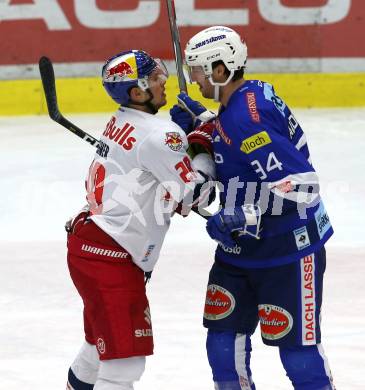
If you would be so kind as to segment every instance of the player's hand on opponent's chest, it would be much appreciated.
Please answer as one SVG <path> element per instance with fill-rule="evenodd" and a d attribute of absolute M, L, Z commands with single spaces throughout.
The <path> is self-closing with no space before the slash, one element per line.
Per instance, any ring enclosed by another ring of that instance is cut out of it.
<path fill-rule="evenodd" d="M 183 129 L 186 134 L 188 134 L 203 123 L 208 122 L 212 120 L 216 117 L 214 113 L 206 109 L 201 103 L 190 98 L 186 93 L 182 92 L 177 96 L 178 104 L 174 105 L 170 111 L 172 121 L 179 125 Z"/>

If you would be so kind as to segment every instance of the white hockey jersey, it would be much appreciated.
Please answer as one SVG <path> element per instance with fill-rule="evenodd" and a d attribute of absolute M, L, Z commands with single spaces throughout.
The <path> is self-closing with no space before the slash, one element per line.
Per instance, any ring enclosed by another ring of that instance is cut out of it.
<path fill-rule="evenodd" d="M 185 134 L 180 127 L 169 120 L 134 109 L 121 107 L 108 123 L 99 144 L 86 181 L 88 203 L 92 220 L 103 230 L 131 254 L 134 262 L 145 271 L 151 271 L 156 263 L 166 233 L 168 229 L 173 207 L 184 198 L 191 195 L 196 185 L 206 181 L 197 171 L 198 169 L 214 179 L 215 176 L 214 163 L 208 154 L 200 154 L 191 161 L 186 152 L 188 144 Z"/>

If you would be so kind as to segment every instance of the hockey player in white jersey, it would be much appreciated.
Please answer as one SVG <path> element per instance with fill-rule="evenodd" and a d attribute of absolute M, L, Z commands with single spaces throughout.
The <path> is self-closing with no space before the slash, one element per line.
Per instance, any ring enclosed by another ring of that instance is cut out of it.
<path fill-rule="evenodd" d="M 215 178 L 214 164 L 209 153 L 211 146 L 209 129 L 190 133 L 188 138 L 179 126 L 169 120 L 155 115 L 166 102 L 165 85 L 168 74 L 162 62 L 139 50 L 132 50 L 118 54 L 106 62 L 102 71 L 103 85 L 112 99 L 121 105 L 106 126 L 90 168 L 86 184 L 88 205 L 68 226 L 68 264 L 71 277 L 84 303 L 84 319 L 85 341 L 68 374 L 68 389 L 131 390 L 144 371 L 145 356 L 153 354 L 153 340 L 150 310 L 145 290 L 144 273 L 151 272 L 157 260 L 173 212 L 178 204 L 183 204 L 185 209 L 208 197 L 211 192 L 207 183 Z M 202 153 L 190 156 L 186 153 L 189 145 L 198 145 Z"/>

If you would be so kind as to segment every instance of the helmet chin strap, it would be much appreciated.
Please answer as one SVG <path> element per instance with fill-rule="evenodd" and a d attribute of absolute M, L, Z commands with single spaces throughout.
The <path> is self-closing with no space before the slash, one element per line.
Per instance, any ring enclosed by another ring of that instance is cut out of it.
<path fill-rule="evenodd" d="M 219 95 L 220 89 L 220 85 L 215 84 L 214 87 L 214 100 L 215 102 L 219 102 Z"/>
<path fill-rule="evenodd" d="M 209 76 L 209 80 L 210 82 L 214 87 L 214 101 L 219 102 L 219 98 L 220 88 L 221 86 L 225 86 L 230 82 L 234 75 L 234 71 L 231 71 L 230 75 L 228 77 L 225 82 L 221 83 L 220 83 L 213 81 L 212 76 L 213 75 Z"/>

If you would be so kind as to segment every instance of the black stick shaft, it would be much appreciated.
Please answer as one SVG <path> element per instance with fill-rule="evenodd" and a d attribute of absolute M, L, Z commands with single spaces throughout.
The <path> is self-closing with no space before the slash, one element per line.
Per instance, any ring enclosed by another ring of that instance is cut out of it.
<path fill-rule="evenodd" d="M 99 142 L 98 140 L 78 127 L 63 116 L 59 110 L 58 106 L 54 72 L 53 65 L 50 59 L 46 57 L 41 57 L 39 61 L 39 68 L 41 76 L 43 88 L 44 90 L 49 114 L 50 118 L 78 136 L 95 147 L 98 146 Z"/>
<path fill-rule="evenodd" d="M 177 74 L 180 92 L 187 92 L 187 87 L 186 82 L 183 71 L 183 61 L 180 40 L 179 33 L 176 22 L 176 13 L 175 9 L 174 0 L 166 0 L 170 27 L 171 34 L 174 52 L 176 65 Z"/>

